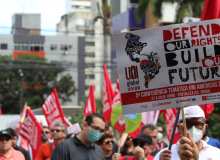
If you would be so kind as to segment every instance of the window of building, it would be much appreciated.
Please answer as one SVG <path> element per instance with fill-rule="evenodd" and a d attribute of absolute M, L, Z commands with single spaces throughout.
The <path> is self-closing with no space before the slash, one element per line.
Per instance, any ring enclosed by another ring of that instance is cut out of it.
<path fill-rule="evenodd" d="M 8 48 L 7 44 L 3 43 L 1 45 L 0 43 L 0 48 L 3 49 L 8 49 Z"/>
<path fill-rule="evenodd" d="M 94 68 L 95 67 L 95 63 L 86 63 L 86 68 Z"/>
<path fill-rule="evenodd" d="M 92 20 L 85 20 L 85 24 L 86 26 L 90 25 L 94 25 L 94 21 Z"/>
<path fill-rule="evenodd" d="M 23 43 L 22 42 L 21 47 L 18 47 L 22 49 L 20 50 L 27 51 L 28 49 L 28 43 Z"/>
<path fill-rule="evenodd" d="M 52 49 L 50 50 L 57 50 L 57 45 L 53 44 L 52 44 L 50 48 Z"/>
<path fill-rule="evenodd" d="M 65 50 L 64 51 L 68 50 L 72 48 L 72 45 L 61 45 L 61 50 Z"/>
<path fill-rule="evenodd" d="M 91 86 L 89 86 L 85 85 L 85 90 L 89 90 Z M 94 89 L 95 91 L 95 87 L 94 85 Z"/>
<path fill-rule="evenodd" d="M 86 52 L 85 57 L 95 57 L 95 53 L 87 53 Z"/>
<path fill-rule="evenodd" d="M 95 34 L 94 30 L 85 30 L 85 35 L 89 35 L 94 36 Z"/>
<path fill-rule="evenodd" d="M 95 75 L 86 75 L 86 79 L 92 80 L 90 79 L 95 79 Z"/>
<path fill-rule="evenodd" d="M 86 42 L 86 46 L 95 46 L 95 42 Z"/>
<path fill-rule="evenodd" d="M 43 51 L 43 44 L 39 43 L 31 43 L 30 46 L 30 50 L 33 51 Z"/>
<path fill-rule="evenodd" d="M 14 50 L 19 50 L 17 51 L 21 50 L 21 46 L 20 43 L 15 43 L 14 48 Z"/>

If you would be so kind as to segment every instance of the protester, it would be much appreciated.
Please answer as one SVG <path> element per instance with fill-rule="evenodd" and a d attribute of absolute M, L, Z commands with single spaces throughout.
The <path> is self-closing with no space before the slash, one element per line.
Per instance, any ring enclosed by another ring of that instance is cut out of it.
<path fill-rule="evenodd" d="M 70 134 L 69 134 L 64 138 L 67 139 L 72 138 L 76 135 L 72 133 Z"/>
<path fill-rule="evenodd" d="M 212 146 L 216 147 L 220 149 L 220 144 L 219 140 L 218 140 L 214 138 L 209 137 L 207 136 L 208 132 L 208 126 L 206 130 L 206 131 L 202 139 L 204 141 L 208 144 Z M 207 119 L 206 123 L 209 124 L 209 122 Z"/>
<path fill-rule="evenodd" d="M 107 130 L 106 129 L 105 133 L 111 134 L 114 140 L 116 139 L 114 139 L 114 131 L 112 127 L 110 126 L 108 126 Z M 117 145 L 116 140 L 115 142 L 113 145 L 112 152 L 114 153 L 118 151 L 118 143 Z M 106 124 L 108 125 L 108 123 Z"/>
<path fill-rule="evenodd" d="M 103 134 L 101 138 L 97 141 L 97 144 L 102 148 L 105 158 L 105 160 L 110 160 L 112 159 L 112 155 L 117 152 L 114 152 L 112 151 L 114 142 L 112 134 L 107 133 Z"/>
<path fill-rule="evenodd" d="M 155 156 L 159 151 L 156 146 L 157 144 L 157 136 L 158 132 L 157 130 L 157 126 L 151 123 L 149 124 L 143 125 L 141 129 L 141 133 L 143 133 L 151 137 L 153 141 L 153 146 L 154 148 L 151 154 L 151 156 Z"/>
<path fill-rule="evenodd" d="M 140 134 L 134 139 L 133 140 L 134 147 L 135 147 L 132 152 L 134 156 L 125 156 L 121 157 L 120 154 L 116 153 L 113 155 L 112 160 L 153 160 L 154 158 L 155 157 L 151 156 L 151 153 L 154 149 L 152 139 L 151 137 L 145 134 Z"/>
<path fill-rule="evenodd" d="M 104 118 L 100 115 L 96 113 L 90 113 L 85 119 L 85 121 L 83 121 L 81 134 L 80 133 L 72 139 L 68 139 L 64 141 L 58 146 L 57 146 L 52 155 L 51 160 L 73 160 L 77 159 L 84 160 L 105 160 L 105 158 L 104 154 L 102 150 L 95 142 L 99 140 L 104 133 L 105 131 L 105 122 Z"/>
<path fill-rule="evenodd" d="M 132 138 L 128 135 L 123 148 L 122 149 L 121 154 L 122 156 L 129 155 L 134 155 L 132 153 L 133 147 L 134 149 Z"/>
<path fill-rule="evenodd" d="M 12 146 L 15 150 L 19 151 L 24 155 L 25 159 L 26 160 L 30 160 L 31 159 L 30 156 L 29 152 L 24 149 L 21 147 L 17 146 L 18 136 L 16 132 L 16 131 L 11 128 L 7 128 L 6 130 L 11 134 L 12 142 Z"/>
<path fill-rule="evenodd" d="M 202 138 L 206 131 L 207 126 L 204 111 L 198 106 L 192 106 L 184 108 L 184 110 L 187 130 L 189 131 L 191 138 L 192 136 L 192 140 L 196 145 L 199 152 L 199 156 L 201 160 L 202 159 L 219 160 L 220 154 L 220 150 L 217 148 L 207 144 L 206 142 L 202 140 Z M 159 152 L 156 156 L 154 160 L 164 160 L 170 158 L 168 159 L 175 160 L 179 160 L 180 158 L 178 154 L 178 146 L 183 142 L 184 146 L 188 146 L 188 145 L 184 143 L 190 143 L 192 147 L 193 146 L 191 142 L 189 142 L 190 137 L 188 136 L 187 140 L 185 136 L 184 140 L 182 137 L 177 144 L 172 145 L 171 151 L 167 150 L 167 148 L 165 148 Z M 180 126 L 182 126 L 182 113 L 180 113 L 180 115 L 179 120 L 180 124 L 178 129 L 181 131 Z M 188 149 L 187 147 L 186 150 Z"/>
<path fill-rule="evenodd" d="M 0 130 L 0 156 L 1 160 L 25 160 L 25 158 L 23 154 L 19 151 L 15 150 L 14 149 L 12 146 L 12 138 L 10 132 L 6 130 L 2 130 L 1 132 Z"/>
<path fill-rule="evenodd" d="M 52 154 L 54 149 L 63 141 L 67 134 L 67 129 L 65 125 L 65 124 L 58 122 L 53 125 L 52 134 L 53 141 L 50 146 L 50 143 L 46 143 L 42 145 L 41 146 L 35 158 L 35 160 L 46 160 L 50 158 Z"/>
<path fill-rule="evenodd" d="M 50 138 L 51 135 L 50 128 L 48 126 L 43 126 L 43 129 L 46 134 L 46 136 L 44 135 L 43 131 L 41 135 L 41 144 L 47 143 L 49 138 Z M 48 136 L 46 137 L 46 136 Z M 48 139 L 47 139 L 48 138 Z"/>
<path fill-rule="evenodd" d="M 157 145 L 156 145 L 158 150 L 160 150 L 164 148 L 168 147 L 167 143 L 162 140 L 163 136 L 163 128 L 161 124 L 157 124 L 157 128 L 158 132 L 157 137 Z"/>

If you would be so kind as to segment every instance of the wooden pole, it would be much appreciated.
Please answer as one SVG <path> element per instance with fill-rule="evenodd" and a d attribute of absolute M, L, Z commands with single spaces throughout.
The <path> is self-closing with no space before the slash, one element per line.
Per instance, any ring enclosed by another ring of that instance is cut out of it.
<path fill-rule="evenodd" d="M 185 119 L 184 108 L 185 107 L 181 107 L 182 117 L 183 126 L 184 130 L 183 136 L 186 137 L 187 137 L 186 123 Z"/>

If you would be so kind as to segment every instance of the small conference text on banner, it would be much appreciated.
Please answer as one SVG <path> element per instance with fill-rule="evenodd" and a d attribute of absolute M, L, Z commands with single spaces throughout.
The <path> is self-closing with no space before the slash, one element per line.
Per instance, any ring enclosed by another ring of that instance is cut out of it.
<path fill-rule="evenodd" d="M 42 107 L 42 110 L 44 114 L 48 124 L 48 126 L 51 130 L 56 122 L 60 122 L 64 124 L 68 127 L 69 127 L 69 125 L 65 120 L 64 114 L 62 109 L 61 106 L 58 95 L 56 89 L 55 87 L 52 92 L 47 99 Z"/>
<path fill-rule="evenodd" d="M 33 159 L 34 159 L 37 153 L 37 152 L 41 145 L 41 134 L 43 130 L 43 128 L 39 122 L 37 120 L 34 114 L 30 108 L 27 108 L 26 111 L 26 115 L 24 121 L 21 126 L 21 129 L 19 133 L 21 137 L 27 140 L 27 141 L 30 145 L 32 149 L 32 153 Z"/>
<path fill-rule="evenodd" d="M 75 123 L 77 124 L 74 124 L 70 126 L 67 128 L 68 132 L 68 134 L 77 134 L 81 132 L 81 129 L 79 123 Z"/>
<path fill-rule="evenodd" d="M 127 114 L 150 111 L 201 104 L 205 104 L 219 102 L 220 96 L 220 73 L 219 69 L 220 59 L 220 20 L 212 20 L 208 21 L 204 21 L 173 25 L 150 29 L 135 31 L 127 33 L 115 34 L 115 42 L 117 57 L 117 66 L 119 78 L 123 114 Z"/>

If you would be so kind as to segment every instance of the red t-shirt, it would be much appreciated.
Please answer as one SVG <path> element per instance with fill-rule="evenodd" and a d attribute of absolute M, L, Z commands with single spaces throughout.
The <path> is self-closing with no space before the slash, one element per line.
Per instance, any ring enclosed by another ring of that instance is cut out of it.
<path fill-rule="evenodd" d="M 52 154 L 52 151 L 50 147 L 49 143 L 44 143 L 46 144 L 42 144 L 38 151 L 38 152 L 34 160 L 45 160 L 51 158 Z M 52 143 L 51 143 L 54 150 L 56 146 Z"/>
<path fill-rule="evenodd" d="M 129 156 L 128 160 L 135 160 L 135 156 Z M 153 160 L 154 158 L 154 157 L 150 155 L 147 159 L 148 160 Z M 119 159 L 120 160 L 125 160 L 127 156 L 124 156 Z"/>
<path fill-rule="evenodd" d="M 0 154 L 0 160 L 25 160 L 25 158 L 23 154 L 19 151 L 15 150 L 11 147 L 10 150 L 11 148 L 11 154 L 7 159 L 5 156 Z"/>

